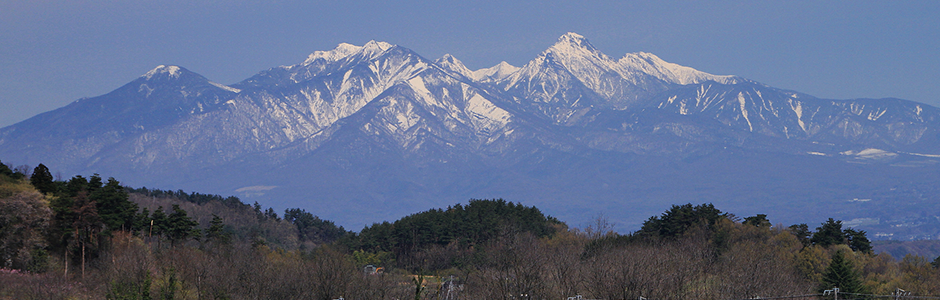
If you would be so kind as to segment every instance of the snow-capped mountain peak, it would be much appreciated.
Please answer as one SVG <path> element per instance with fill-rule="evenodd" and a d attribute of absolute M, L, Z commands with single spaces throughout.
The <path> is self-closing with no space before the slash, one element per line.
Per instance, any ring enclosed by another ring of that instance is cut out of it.
<path fill-rule="evenodd" d="M 179 78 L 182 69 L 178 66 L 170 65 L 171 66 L 164 65 L 160 65 L 141 76 L 141 78 L 145 78 L 149 80 L 156 76 L 165 76 L 173 78 Z"/>
<path fill-rule="evenodd" d="M 308 58 L 302 63 L 306 65 L 312 63 L 318 59 L 323 59 L 329 62 L 334 62 L 339 60 L 362 49 L 363 47 L 350 44 L 346 43 L 340 43 L 337 47 L 332 50 L 326 51 L 316 51 L 308 56 Z"/>
<path fill-rule="evenodd" d="M 455 73 L 459 74 L 468 78 L 472 78 L 473 74 L 462 62 L 453 56 L 448 53 L 434 61 L 434 63 L 439 66 L 446 71 Z"/>
<path fill-rule="evenodd" d="M 581 47 L 594 49 L 593 45 L 591 45 L 585 37 L 579 34 L 572 32 L 568 32 L 560 37 L 555 45 L 561 44 L 565 44 L 574 45 L 578 47 Z"/>
<path fill-rule="evenodd" d="M 391 48 L 395 46 L 391 44 L 386 42 L 371 40 L 365 44 L 359 51 L 368 56 L 374 56 L 378 54 L 382 53 Z"/>
<path fill-rule="evenodd" d="M 570 32 L 558 38 L 558 41 L 542 54 L 546 54 L 550 53 L 563 56 L 580 55 L 603 56 L 586 38 L 576 33 Z"/>
<path fill-rule="evenodd" d="M 512 74 L 521 68 L 511 65 L 505 61 L 501 61 L 500 63 L 492 67 L 480 69 L 472 72 L 472 79 L 475 81 L 498 81 L 508 77 Z"/>

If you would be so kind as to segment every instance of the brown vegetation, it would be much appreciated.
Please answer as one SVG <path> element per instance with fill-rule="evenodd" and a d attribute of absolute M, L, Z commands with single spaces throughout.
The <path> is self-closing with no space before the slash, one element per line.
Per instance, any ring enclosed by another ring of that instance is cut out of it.
<path fill-rule="evenodd" d="M 339 299 L 493 299 L 563 299 L 581 294 L 587 299 L 738 299 L 818 295 L 835 271 L 854 276 L 865 294 L 889 295 L 900 288 L 921 297 L 940 297 L 940 270 L 937 261 L 910 255 L 897 260 L 885 253 L 876 255 L 853 243 L 834 227 L 827 246 L 790 227 L 773 226 L 762 216 L 749 217 L 743 222 L 708 205 L 678 205 L 661 217 L 651 218 L 638 233 L 623 236 L 609 231 L 609 227 L 600 216 L 595 226 L 584 230 L 572 229 L 532 208 L 499 201 L 478 200 L 471 206 L 412 215 L 400 222 L 375 225 L 369 235 L 349 235 L 330 243 L 304 238 L 298 227 L 272 213 L 235 202 L 189 202 L 174 198 L 131 194 L 129 200 L 147 211 L 177 206 L 187 213 L 173 212 L 184 219 L 191 215 L 205 234 L 192 233 L 176 241 L 169 235 L 150 234 L 149 226 L 105 230 L 100 224 L 76 216 L 76 238 L 55 247 L 58 235 L 48 230 L 62 211 L 50 210 L 50 203 L 63 197 L 39 193 L 23 179 L 0 178 L 0 268 L 0 299 Z M 496 226 L 477 232 L 473 240 L 461 235 L 438 237 L 467 229 L 454 222 L 450 227 L 438 226 L 454 212 L 471 212 L 480 207 L 492 208 L 539 224 L 486 220 Z M 413 239 L 399 246 L 380 232 L 400 232 Z M 73 196 L 75 212 L 81 212 L 84 193 Z M 384 267 L 384 272 L 364 272 L 367 264 Z M 862 238 L 865 233 L 845 229 L 852 238 Z M 831 220 L 819 228 L 840 224 Z M 834 270 L 837 255 L 842 269 Z M 76 260 L 87 251 L 87 261 Z"/>

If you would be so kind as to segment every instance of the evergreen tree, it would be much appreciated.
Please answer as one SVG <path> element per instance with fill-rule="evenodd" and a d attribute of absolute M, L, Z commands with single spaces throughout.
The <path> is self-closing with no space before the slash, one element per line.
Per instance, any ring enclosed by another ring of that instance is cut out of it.
<path fill-rule="evenodd" d="M 51 246 L 55 249 L 64 251 L 68 244 L 72 241 L 73 235 L 73 225 L 77 216 L 76 212 L 73 209 L 75 202 L 73 197 L 53 197 L 49 204 L 53 212 L 53 222 L 47 237 Z"/>
<path fill-rule="evenodd" d="M 87 193 L 89 184 L 88 180 L 80 175 L 77 175 L 72 178 L 67 183 L 64 191 L 62 191 L 65 196 L 69 197 L 73 197 L 77 196 L 81 192 L 86 192 Z"/>
<path fill-rule="evenodd" d="M 710 230 L 721 218 L 727 218 L 727 215 L 715 208 L 713 204 L 705 204 L 694 206 L 691 204 L 673 205 L 669 211 L 663 213 L 661 217 L 652 217 L 645 222 L 637 234 L 641 236 L 657 236 L 665 238 L 676 238 L 695 226 L 702 225 L 707 226 Z"/>
<path fill-rule="evenodd" d="M 12 169 L 11 169 L 6 165 L 1 162 L 3 161 L 0 161 L 0 175 L 12 178 L 14 175 L 14 173 Z"/>
<path fill-rule="evenodd" d="M 805 247 L 811 244 L 810 243 L 812 232 L 808 229 L 808 225 L 804 223 L 792 225 L 788 228 L 791 234 L 793 234 L 801 243 Z"/>
<path fill-rule="evenodd" d="M 866 293 L 862 284 L 861 277 L 850 260 L 846 259 L 844 251 L 837 251 L 833 256 L 829 266 L 825 270 L 819 290 L 829 290 L 833 288 L 839 288 L 840 292 L 849 293 Z"/>
<path fill-rule="evenodd" d="M 748 225 L 752 225 L 752 226 L 768 228 L 772 226 L 771 225 L 770 221 L 766 218 L 766 214 L 757 214 L 756 216 L 748 217 L 746 217 L 743 223 L 743 224 Z"/>
<path fill-rule="evenodd" d="M 152 214 L 150 218 L 150 227 L 148 235 L 153 236 L 159 236 L 167 234 L 169 227 L 167 216 L 163 210 L 163 206 L 159 206 Z"/>
<path fill-rule="evenodd" d="M 324 220 L 302 209 L 296 208 L 284 210 L 284 220 L 294 225 L 298 229 L 299 239 L 302 241 L 311 241 L 315 243 L 328 243 L 337 240 L 348 233 L 341 227 L 336 226 L 332 221 Z"/>
<path fill-rule="evenodd" d="M 821 227 L 818 227 L 816 232 L 811 239 L 812 244 L 827 247 L 832 245 L 845 244 L 844 232 L 842 230 L 842 220 L 836 221 L 832 218 L 829 218 L 826 222 L 822 223 Z"/>
<path fill-rule="evenodd" d="M 857 231 L 851 228 L 849 228 L 844 230 L 844 236 L 848 243 L 848 244 L 853 251 L 868 253 L 872 251 L 872 247 L 870 241 L 866 236 L 866 232 L 862 230 Z"/>
<path fill-rule="evenodd" d="M 133 228 L 132 229 L 135 233 L 138 232 L 143 231 L 146 233 L 149 228 L 151 219 L 149 209 L 145 207 L 139 212 L 141 213 L 136 214 Z"/>
<path fill-rule="evenodd" d="M 97 208 L 101 219 L 109 231 L 126 230 L 131 230 L 135 227 L 138 205 L 130 201 L 128 195 L 118 181 L 113 178 L 109 178 L 107 184 L 95 186 L 95 181 L 89 182 L 89 189 L 94 191 L 88 196 L 97 203 Z"/>
<path fill-rule="evenodd" d="M 90 178 L 89 176 L 87 187 L 89 194 L 93 193 L 99 189 L 104 185 L 102 179 L 99 174 L 93 174 Z"/>
<path fill-rule="evenodd" d="M 44 194 L 50 194 L 56 191 L 56 186 L 54 182 L 54 179 L 49 170 L 44 164 L 40 163 L 37 167 L 34 168 L 32 175 L 30 178 L 30 183 L 39 191 Z"/>
<path fill-rule="evenodd" d="M 228 243 L 230 240 L 230 236 L 224 230 L 224 224 L 222 218 L 212 213 L 213 218 L 210 222 L 210 226 L 205 229 L 205 235 L 206 239 L 210 241 L 214 241 L 224 243 Z"/>
<path fill-rule="evenodd" d="M 176 203 L 172 207 L 172 212 L 167 217 L 168 230 L 167 231 L 167 237 L 171 242 L 176 243 L 191 238 L 198 238 L 201 234 L 199 230 L 195 228 L 199 223 L 190 218 L 185 210 L 181 209 Z"/>

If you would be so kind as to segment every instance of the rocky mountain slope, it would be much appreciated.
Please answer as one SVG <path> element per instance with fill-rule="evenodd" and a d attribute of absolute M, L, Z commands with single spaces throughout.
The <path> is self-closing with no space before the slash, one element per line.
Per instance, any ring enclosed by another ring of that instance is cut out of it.
<path fill-rule="evenodd" d="M 300 64 L 272 68 L 236 84 L 220 85 L 179 66 L 160 66 L 109 94 L 85 99 L 0 130 L 0 156 L 4 161 L 34 165 L 42 162 L 66 174 L 98 173 L 119 178 L 131 185 L 239 195 L 277 207 L 303 207 L 352 228 L 434 206 L 444 206 L 472 198 L 500 197 L 537 206 L 573 225 L 585 224 L 602 212 L 621 225 L 621 230 L 632 230 L 645 217 L 678 202 L 713 202 L 724 210 L 743 214 L 766 213 L 777 223 L 817 222 L 833 216 L 889 238 L 937 236 L 940 231 L 923 229 L 940 215 L 940 188 L 940 110 L 929 105 L 896 99 L 827 100 L 768 86 L 736 76 L 718 76 L 670 63 L 648 53 L 630 53 L 617 60 L 607 56 L 581 36 L 570 32 L 525 65 L 516 67 L 503 62 L 491 68 L 471 70 L 450 54 L 432 61 L 402 46 L 373 41 L 361 46 L 341 44 L 333 50 L 313 52 Z"/>

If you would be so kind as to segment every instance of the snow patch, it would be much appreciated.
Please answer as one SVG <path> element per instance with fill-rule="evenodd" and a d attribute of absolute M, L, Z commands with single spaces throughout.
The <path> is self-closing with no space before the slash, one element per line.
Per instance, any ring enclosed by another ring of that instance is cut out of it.
<path fill-rule="evenodd" d="M 927 154 L 917 153 L 903 152 L 899 152 L 905 154 L 917 156 L 935 158 L 940 158 L 940 155 L 934 154 Z"/>
<path fill-rule="evenodd" d="M 806 126 L 803 120 L 802 121 L 803 112 L 801 102 L 795 100 L 796 104 L 794 107 L 791 102 L 791 107 L 796 114 L 798 123 L 802 130 L 805 132 L 807 131 Z"/>
<path fill-rule="evenodd" d="M 872 148 L 868 148 L 857 152 L 853 150 L 844 151 L 839 153 L 848 156 L 853 156 L 857 159 L 868 160 L 877 160 L 888 159 L 896 157 L 898 154 L 879 149 Z"/>
<path fill-rule="evenodd" d="M 337 47 L 332 50 L 326 51 L 316 51 L 308 56 L 308 58 L 304 61 L 304 65 L 310 64 L 314 62 L 318 59 L 322 59 L 328 62 L 334 62 L 346 57 L 362 49 L 362 47 L 346 43 L 340 43 Z"/>
<path fill-rule="evenodd" d="M 231 87 L 210 81 L 209 83 L 212 85 L 222 89 L 228 91 L 236 93 L 240 93 L 241 91 L 241 89 L 239 89 Z"/>
<path fill-rule="evenodd" d="M 165 74 L 172 78 L 179 78 L 181 72 L 181 68 L 177 66 L 172 66 L 160 65 L 155 68 L 149 71 L 140 77 L 148 79 L 152 79 L 153 76 Z"/>
<path fill-rule="evenodd" d="M 412 88 L 426 103 L 431 104 L 438 105 L 440 104 L 435 96 L 429 91 L 425 85 L 424 81 L 419 75 L 407 81 Z"/>
<path fill-rule="evenodd" d="M 742 116 L 744 117 L 747 122 L 749 126 L 749 131 L 753 131 L 753 127 L 748 117 L 748 112 L 745 106 L 746 102 L 746 100 L 744 96 L 743 97 L 743 92 L 739 92 L 737 99 L 738 100 Z"/>

